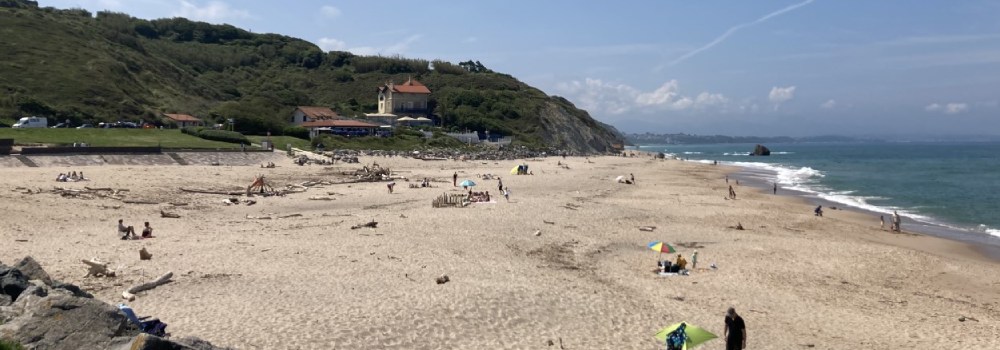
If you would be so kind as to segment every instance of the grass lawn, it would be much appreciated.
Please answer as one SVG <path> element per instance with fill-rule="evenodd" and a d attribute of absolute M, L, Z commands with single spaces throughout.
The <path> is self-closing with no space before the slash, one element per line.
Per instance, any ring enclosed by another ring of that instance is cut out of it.
<path fill-rule="evenodd" d="M 22 129 L 0 128 L 0 139 L 13 138 L 17 145 L 37 144 L 60 145 L 71 145 L 79 142 L 86 143 L 91 146 L 158 146 L 170 148 L 239 148 L 239 144 L 207 140 L 181 133 L 179 129 L 81 129 L 61 129 L 42 128 Z"/>
<path fill-rule="evenodd" d="M 274 145 L 274 149 L 277 150 L 287 151 L 286 145 L 290 143 L 293 147 L 305 150 L 312 150 L 311 141 L 289 136 L 270 136 L 271 139 Z M 266 140 L 267 136 L 246 136 L 253 144 L 260 144 L 261 140 Z"/>

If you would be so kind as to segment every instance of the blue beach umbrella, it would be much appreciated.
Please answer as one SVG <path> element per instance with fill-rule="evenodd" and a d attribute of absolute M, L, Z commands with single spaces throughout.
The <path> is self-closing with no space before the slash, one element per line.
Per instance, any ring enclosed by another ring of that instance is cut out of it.
<path fill-rule="evenodd" d="M 466 187 L 471 187 L 476 186 L 476 183 L 470 180 L 465 180 L 459 184 L 459 186 Z"/>

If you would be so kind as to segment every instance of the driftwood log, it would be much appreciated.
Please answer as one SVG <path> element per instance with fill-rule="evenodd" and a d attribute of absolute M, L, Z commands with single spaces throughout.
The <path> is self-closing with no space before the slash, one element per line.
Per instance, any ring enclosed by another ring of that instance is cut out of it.
<path fill-rule="evenodd" d="M 240 191 L 224 191 L 204 190 L 196 189 L 180 188 L 180 191 L 189 193 L 212 194 L 222 195 L 237 196 L 241 196 L 245 194 L 244 192 Z"/>
<path fill-rule="evenodd" d="M 357 229 L 365 227 L 373 228 L 377 228 L 377 224 L 379 223 L 373 220 L 374 221 L 372 221 L 362 224 L 352 226 L 351 229 Z"/>
<path fill-rule="evenodd" d="M 140 284 L 132 287 L 122 293 L 122 297 L 132 302 L 135 298 L 135 294 L 144 291 L 152 289 L 164 284 L 169 283 L 173 275 L 172 271 L 167 273 L 152 281 Z"/>
<path fill-rule="evenodd" d="M 114 277 L 116 272 L 108 270 L 107 263 L 99 261 L 95 258 L 96 259 L 84 260 L 80 260 L 88 266 L 88 271 L 87 276 L 93 276 L 97 277 L 99 276 Z"/>
<path fill-rule="evenodd" d="M 163 210 L 161 210 L 160 213 L 162 218 L 180 218 L 181 216 L 179 214 L 167 212 Z"/>

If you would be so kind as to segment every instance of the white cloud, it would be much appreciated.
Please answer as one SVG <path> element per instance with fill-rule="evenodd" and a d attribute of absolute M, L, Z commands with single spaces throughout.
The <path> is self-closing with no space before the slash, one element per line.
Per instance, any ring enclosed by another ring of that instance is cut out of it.
<path fill-rule="evenodd" d="M 317 40 L 316 44 L 324 51 L 342 51 L 346 46 L 345 42 L 337 39 L 324 37 Z"/>
<path fill-rule="evenodd" d="M 725 106 L 729 101 L 724 95 L 703 92 L 692 98 L 681 94 L 678 81 L 674 80 L 667 81 L 658 88 L 649 92 L 645 92 L 628 85 L 603 82 L 602 80 L 587 78 L 584 82 L 574 81 L 557 84 L 557 89 L 568 96 L 581 108 L 595 113 L 618 114 L 634 111 L 644 112 L 663 111 L 699 110 L 715 106 Z"/>
<path fill-rule="evenodd" d="M 769 100 L 773 103 L 780 104 L 793 99 L 796 88 L 795 86 L 791 86 L 787 87 L 772 87 L 772 88 L 769 94 Z"/>
<path fill-rule="evenodd" d="M 378 55 L 401 55 L 410 49 L 410 45 L 419 40 L 423 36 L 418 34 L 419 35 L 412 35 L 399 42 L 383 47 L 375 47 L 369 46 L 350 48 L 346 50 L 357 55 L 367 56 Z"/>
<path fill-rule="evenodd" d="M 831 109 L 835 107 L 836 105 L 836 101 L 832 99 L 830 99 L 820 105 L 821 108 L 826 109 Z"/>
<path fill-rule="evenodd" d="M 248 11 L 244 10 L 231 8 L 227 3 L 220 1 L 210 1 L 205 5 L 200 7 L 193 3 L 185 0 L 180 0 L 180 9 L 174 12 L 174 16 L 184 17 L 189 19 L 210 22 L 215 22 L 228 19 L 248 19 L 252 17 Z"/>
<path fill-rule="evenodd" d="M 929 112 L 940 112 L 952 115 L 962 113 L 968 110 L 968 103 L 949 103 L 942 105 L 937 103 L 933 103 L 933 104 L 926 106 L 925 110 Z"/>
<path fill-rule="evenodd" d="M 336 7 L 328 5 L 327 5 L 320 7 L 320 13 L 324 16 L 328 18 L 333 18 L 337 17 L 342 14 L 341 10 Z"/>

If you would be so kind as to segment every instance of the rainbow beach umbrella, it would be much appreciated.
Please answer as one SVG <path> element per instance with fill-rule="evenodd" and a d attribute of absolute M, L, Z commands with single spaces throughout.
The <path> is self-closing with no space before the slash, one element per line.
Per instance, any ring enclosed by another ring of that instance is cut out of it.
<path fill-rule="evenodd" d="M 648 246 L 651 250 L 656 251 L 662 253 L 672 253 L 676 252 L 676 248 L 666 242 L 655 241 L 648 244 Z"/>
<path fill-rule="evenodd" d="M 666 342 L 672 333 L 680 328 L 683 333 L 684 344 L 682 348 L 685 349 L 691 349 L 696 347 L 707 341 L 717 338 L 716 335 L 700 327 L 689 324 L 685 322 L 674 324 L 664 328 L 654 335 L 654 337 L 661 342 Z"/>

